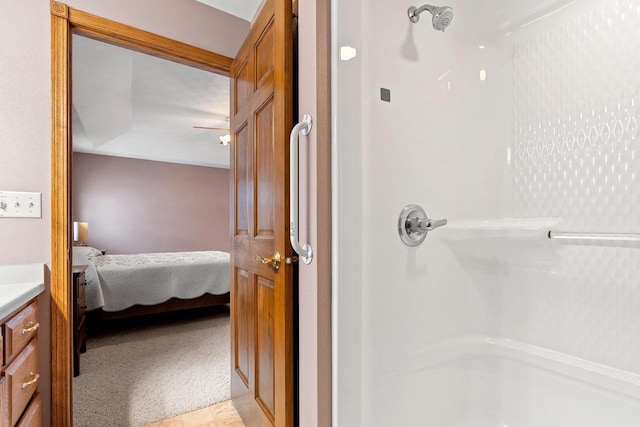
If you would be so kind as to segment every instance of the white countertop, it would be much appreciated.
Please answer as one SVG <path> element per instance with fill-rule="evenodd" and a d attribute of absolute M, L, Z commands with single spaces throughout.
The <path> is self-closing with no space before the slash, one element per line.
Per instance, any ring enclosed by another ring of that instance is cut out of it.
<path fill-rule="evenodd" d="M 19 265 L 0 265 L 0 319 L 5 318 L 21 306 L 44 291 L 44 264 L 21 264 Z"/>

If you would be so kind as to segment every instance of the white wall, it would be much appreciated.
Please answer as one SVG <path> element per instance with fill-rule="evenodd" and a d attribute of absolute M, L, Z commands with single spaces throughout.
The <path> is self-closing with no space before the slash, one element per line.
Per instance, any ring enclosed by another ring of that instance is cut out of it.
<path fill-rule="evenodd" d="M 4 3 L 5 13 L 0 20 L 0 37 L 3 41 L 3 57 L 0 68 L 0 157 L 2 164 L 0 168 L 0 190 L 42 192 L 43 215 L 41 219 L 0 219 L 0 263 L 48 263 L 50 259 L 50 147 L 51 110 L 50 91 L 50 24 L 49 3 L 45 1 L 31 2 L 11 0 Z M 77 0 L 67 3 L 73 7 L 206 49 L 233 57 L 248 30 L 247 22 L 216 11 L 201 4 L 187 0 L 138 1 L 114 0 L 107 2 L 97 2 L 86 0 Z M 40 387 L 43 397 L 45 425 L 48 425 L 50 406 L 49 391 L 49 348 L 50 338 L 46 332 L 49 325 L 49 300 L 48 293 L 41 300 L 41 321 L 44 327 L 40 339 L 43 380 Z"/>
<path fill-rule="evenodd" d="M 338 1 L 338 46 L 349 45 L 358 48 L 358 57 L 338 64 L 338 107 L 336 112 L 339 152 L 337 248 L 345 248 L 338 257 L 338 371 L 337 419 L 340 426 L 387 425 L 397 418 L 401 402 L 424 395 L 420 424 L 429 422 L 426 413 L 439 394 L 428 385 L 411 383 L 411 372 L 438 342 L 461 342 L 469 336 L 502 337 L 639 374 L 637 327 L 640 321 L 637 247 L 557 246 L 545 238 L 542 226 L 533 242 L 513 238 L 541 217 L 561 218 L 555 229 L 601 232 L 638 232 L 640 194 L 637 125 L 640 119 L 638 66 L 637 45 L 640 17 L 635 1 L 562 2 L 559 12 L 546 2 L 529 0 L 476 3 L 450 0 L 456 17 L 445 33 L 433 31 L 428 12 L 414 25 L 407 18 L 406 5 L 380 0 L 358 3 Z M 420 204 L 433 219 L 448 218 L 448 226 L 431 232 L 422 246 L 410 249 L 401 243 L 397 231 L 398 213 L 408 203 Z M 464 375 L 439 386 L 442 396 L 469 389 Z M 386 395 L 392 384 L 398 384 L 407 381 L 391 402 Z M 449 413 L 465 409 L 465 402 L 450 400 Z M 380 101 L 380 88 L 391 89 L 391 103 Z M 488 220 L 494 236 L 480 232 L 480 222 Z"/>
<path fill-rule="evenodd" d="M 333 0 L 332 5 L 332 125 L 333 132 L 332 155 L 332 207 L 333 213 L 332 234 L 333 282 L 332 296 L 333 392 L 332 421 L 334 426 L 362 426 L 362 313 L 363 309 L 362 296 L 364 287 L 363 276 L 363 217 L 363 145 L 362 130 L 363 110 L 361 81 L 363 70 L 362 27 L 363 23 L 362 6 L 361 2 Z M 339 50 L 343 45 L 357 49 L 357 57 L 346 62 L 339 62 Z"/>
<path fill-rule="evenodd" d="M 503 188 L 510 122 L 509 118 L 510 96 L 502 82 L 508 81 L 508 58 L 493 50 L 481 52 L 477 45 L 459 35 L 469 24 L 473 13 L 465 14 L 461 10 L 471 8 L 469 4 L 452 4 L 458 14 L 451 28 L 444 33 L 433 31 L 429 16 L 423 16 L 419 24 L 410 23 L 403 6 L 377 1 L 364 8 L 362 39 L 362 143 L 363 191 L 362 234 L 363 238 L 362 303 L 362 426 L 383 425 L 393 419 L 393 409 L 385 408 L 381 387 L 410 366 L 415 366 L 424 355 L 426 345 L 473 333 L 489 334 L 486 318 L 491 309 L 486 295 L 460 266 L 457 256 L 441 240 L 448 228 L 465 219 L 499 218 L 508 214 Z M 410 249 L 400 241 L 397 230 L 399 213 L 406 204 L 419 204 L 432 219 L 447 218 L 450 222 L 447 227 L 431 232 L 422 246 Z M 391 102 L 380 101 L 380 88 L 391 89 Z M 491 78 L 485 81 L 479 80 L 479 70 L 487 68 Z M 407 386 L 403 393 L 418 394 L 414 386 Z M 423 411 L 433 407 L 426 402 Z"/>

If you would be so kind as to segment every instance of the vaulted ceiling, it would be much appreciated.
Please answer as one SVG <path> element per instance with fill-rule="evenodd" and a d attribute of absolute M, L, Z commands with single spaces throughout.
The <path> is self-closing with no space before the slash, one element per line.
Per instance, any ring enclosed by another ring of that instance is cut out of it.
<path fill-rule="evenodd" d="M 228 127 L 230 88 L 229 78 L 90 39 L 73 35 L 73 151 L 217 167 L 229 167 L 229 146 L 219 145 L 219 137 L 228 132 L 193 128 L 193 126 L 216 127 Z"/>
<path fill-rule="evenodd" d="M 83 37 L 73 35 L 73 150 L 79 152 L 217 167 L 229 168 L 229 146 L 219 145 L 219 138 L 228 132 L 194 128 L 194 126 L 228 128 L 230 81 L 225 77 Z M 195 0 L 248 21 L 252 20 L 262 0 Z"/>
<path fill-rule="evenodd" d="M 236 16 L 248 21 L 251 21 L 258 9 L 261 2 L 261 0 L 195 0 L 197 1 Z"/>

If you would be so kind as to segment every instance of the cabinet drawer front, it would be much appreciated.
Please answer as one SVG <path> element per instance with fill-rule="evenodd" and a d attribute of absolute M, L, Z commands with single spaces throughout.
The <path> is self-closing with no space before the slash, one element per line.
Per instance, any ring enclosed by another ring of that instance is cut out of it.
<path fill-rule="evenodd" d="M 77 304 L 78 304 L 77 308 L 78 312 L 77 310 L 78 321 L 80 321 L 85 315 L 87 307 L 85 299 L 83 298 L 84 299 L 78 301 Z"/>
<path fill-rule="evenodd" d="M 36 395 L 29 405 L 24 415 L 20 421 L 17 427 L 41 427 L 42 423 L 42 417 L 41 402 L 40 395 L 36 393 Z"/>
<path fill-rule="evenodd" d="M 84 317 L 80 319 L 80 321 L 78 327 L 76 331 L 74 331 L 75 335 L 74 346 L 74 351 L 78 351 L 79 352 L 82 345 L 85 339 L 86 335 L 86 327 L 85 325 L 86 321 L 86 317 Z"/>
<path fill-rule="evenodd" d="M 78 283 L 78 290 L 77 301 L 80 305 L 80 303 L 84 303 L 85 299 L 85 295 L 86 281 L 82 280 Z M 84 280 L 84 275 L 80 277 Z"/>
<path fill-rule="evenodd" d="M 0 426 L 4 426 L 6 423 L 5 414 L 7 403 L 6 405 L 7 399 L 7 395 L 6 386 L 7 382 L 5 378 L 0 377 Z"/>
<path fill-rule="evenodd" d="M 6 357 L 5 361 L 11 360 L 13 356 L 19 352 L 30 339 L 36 335 L 39 326 L 38 321 L 38 311 L 37 302 L 34 301 L 16 314 L 9 320 L 5 324 L 5 348 Z"/>
<path fill-rule="evenodd" d="M 33 339 L 9 366 L 5 369 L 5 377 L 7 381 L 8 403 L 8 417 L 11 421 L 10 425 L 14 425 L 18 420 L 37 389 L 39 377 L 38 368 L 37 339 Z"/>

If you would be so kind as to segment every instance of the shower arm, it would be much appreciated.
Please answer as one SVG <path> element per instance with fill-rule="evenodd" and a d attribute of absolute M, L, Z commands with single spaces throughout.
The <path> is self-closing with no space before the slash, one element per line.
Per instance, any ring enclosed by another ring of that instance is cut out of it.
<path fill-rule="evenodd" d="M 415 6 L 410 7 L 408 12 L 409 18 L 413 23 L 417 23 L 419 20 L 419 15 L 425 11 L 430 11 L 428 12 L 433 13 L 435 6 L 427 4 L 423 5 L 418 8 L 414 7 Z"/>

